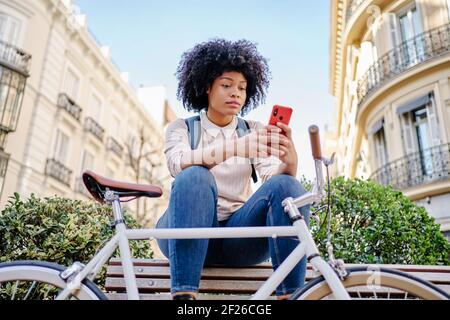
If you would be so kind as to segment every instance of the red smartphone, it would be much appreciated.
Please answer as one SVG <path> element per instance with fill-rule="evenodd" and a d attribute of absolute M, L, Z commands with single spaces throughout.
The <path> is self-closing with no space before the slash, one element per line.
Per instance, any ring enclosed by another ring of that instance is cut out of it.
<path fill-rule="evenodd" d="M 290 120 L 293 110 L 291 107 L 276 105 L 274 105 L 271 114 L 269 121 L 269 125 L 277 126 L 276 125 L 277 122 L 281 122 L 288 126 L 290 121 Z M 284 135 L 284 130 L 283 133 Z"/>

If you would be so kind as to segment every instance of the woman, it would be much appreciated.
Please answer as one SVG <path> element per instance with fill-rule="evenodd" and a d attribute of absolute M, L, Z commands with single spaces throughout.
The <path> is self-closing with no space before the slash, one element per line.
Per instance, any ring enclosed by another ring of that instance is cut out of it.
<path fill-rule="evenodd" d="M 283 210 L 281 203 L 287 197 L 297 197 L 306 192 L 296 178 L 298 159 L 289 127 L 281 123 L 276 126 L 264 126 L 259 122 L 247 120 L 251 133 L 239 137 L 236 131 L 238 114 L 244 115 L 264 101 L 270 75 L 266 60 L 258 52 L 254 44 L 245 40 L 233 42 L 221 39 L 211 41 L 199 44 L 184 54 L 177 70 L 179 85 L 177 94 L 186 109 L 200 113 L 200 143 L 196 149 L 191 147 L 187 123 L 181 118 L 169 124 L 166 131 L 165 153 L 169 170 L 175 179 L 172 185 L 169 207 L 157 224 L 157 228 L 232 227 L 257 226 L 286 226 L 291 224 L 288 216 Z M 275 270 L 298 244 L 297 240 L 286 238 L 271 239 L 263 238 L 247 238 L 241 239 L 157 240 L 162 252 L 170 261 L 172 299 L 196 299 L 203 265 L 222 264 L 234 266 L 258 264 L 270 258 Z M 304 258 L 275 291 L 279 299 L 288 298 L 293 291 L 304 283 L 306 262 Z M 251 162 L 264 183 L 253 195 L 250 178 L 252 169 Z M 308 222 L 309 216 L 309 206 L 299 208 Z"/>

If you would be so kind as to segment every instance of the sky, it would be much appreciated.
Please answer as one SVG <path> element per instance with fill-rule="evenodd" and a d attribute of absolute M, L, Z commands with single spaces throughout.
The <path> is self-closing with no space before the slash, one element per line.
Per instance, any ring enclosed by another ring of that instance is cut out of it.
<path fill-rule="evenodd" d="M 76 10 L 87 15 L 88 27 L 100 44 L 110 47 L 111 56 L 121 72 L 128 72 L 131 85 L 137 89 L 140 85 L 151 86 L 165 85 L 168 102 L 178 117 L 186 118 L 193 115 L 184 110 L 180 101 L 176 99 L 177 82 L 175 73 L 182 54 L 195 45 L 213 38 L 224 38 L 230 40 L 246 39 L 256 43 L 259 51 L 268 61 L 272 76 L 265 103 L 246 115 L 245 118 L 268 123 L 270 112 L 274 104 L 290 106 L 294 109 L 290 125 L 299 159 L 298 177 L 303 175 L 310 180 L 314 177 L 314 167 L 307 130 L 309 125 L 316 124 L 321 129 L 323 142 L 325 125 L 332 127 L 334 123 L 334 99 L 329 92 L 329 62 L 330 0 L 174 0 L 75 0 Z"/>

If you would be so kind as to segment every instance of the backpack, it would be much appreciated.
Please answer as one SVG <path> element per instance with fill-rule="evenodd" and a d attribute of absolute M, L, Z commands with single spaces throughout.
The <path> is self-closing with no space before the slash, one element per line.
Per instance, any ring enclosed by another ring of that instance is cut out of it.
<path fill-rule="evenodd" d="M 201 116 L 197 115 L 184 120 L 187 126 L 190 144 L 192 150 L 196 150 L 200 142 L 201 134 L 200 121 L 200 117 Z M 247 121 L 241 118 L 237 117 L 238 124 L 236 129 L 238 137 L 240 137 L 250 133 L 250 129 L 249 125 Z M 252 162 L 252 178 L 255 184 L 258 180 L 255 168 Z"/>

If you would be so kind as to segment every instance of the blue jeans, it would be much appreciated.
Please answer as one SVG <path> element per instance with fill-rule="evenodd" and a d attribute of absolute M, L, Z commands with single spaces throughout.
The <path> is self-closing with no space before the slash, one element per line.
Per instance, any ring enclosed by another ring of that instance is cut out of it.
<path fill-rule="evenodd" d="M 199 166 L 194 166 L 185 169 L 178 175 L 172 185 L 169 207 L 157 223 L 157 228 L 189 228 L 263 226 L 287 226 L 291 225 L 290 219 L 280 203 L 287 197 L 298 197 L 306 192 L 298 180 L 289 175 L 283 174 L 271 177 L 255 192 L 241 208 L 234 212 L 228 220 L 217 222 L 217 201 L 218 193 L 215 179 L 207 168 Z M 274 271 L 299 243 L 298 239 L 288 238 L 234 238 L 232 239 L 169 239 L 158 239 L 158 245 L 165 256 L 169 259 L 171 276 L 171 292 L 186 291 L 197 292 L 203 265 L 223 264 L 231 266 L 241 266 L 258 264 L 271 258 Z M 306 271 L 306 258 L 303 258 L 277 288 L 276 295 L 290 294 L 303 285 Z M 309 205 L 299 208 L 309 226 Z"/>

